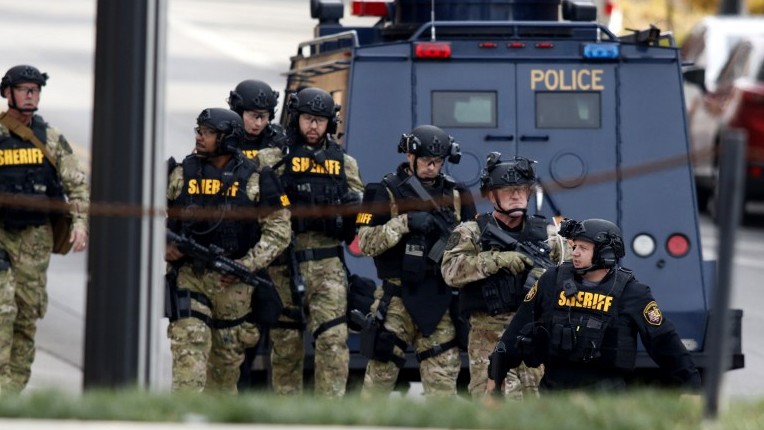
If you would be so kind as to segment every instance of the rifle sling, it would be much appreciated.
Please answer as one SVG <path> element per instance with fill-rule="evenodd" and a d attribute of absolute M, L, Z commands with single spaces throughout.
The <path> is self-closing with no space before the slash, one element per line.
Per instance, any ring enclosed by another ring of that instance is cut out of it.
<path fill-rule="evenodd" d="M 58 172 L 57 162 L 44 143 L 43 144 L 30 128 L 8 114 L 8 110 L 4 112 L 0 113 L 0 124 L 4 125 L 11 131 L 26 141 L 28 141 L 35 145 Z"/>

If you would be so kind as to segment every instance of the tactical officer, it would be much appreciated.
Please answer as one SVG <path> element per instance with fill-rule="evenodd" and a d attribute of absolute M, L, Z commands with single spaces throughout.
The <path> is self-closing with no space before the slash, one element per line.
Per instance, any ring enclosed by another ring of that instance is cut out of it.
<path fill-rule="evenodd" d="M 694 390 L 700 389 L 700 376 L 673 325 L 664 317 L 648 287 L 636 280 L 632 272 L 618 265 L 618 260 L 625 255 L 622 233 L 613 222 L 600 219 L 589 219 L 582 222 L 564 220 L 558 233 L 572 241 L 572 261 L 546 271 L 528 293 L 490 358 L 488 390 L 501 381 L 509 370 L 523 361 L 530 366 L 545 365 L 545 373 L 540 385 L 543 390 L 586 389 L 605 390 L 622 389 L 626 386 L 625 379 L 635 367 L 638 333 L 649 355 L 663 371 L 667 380 Z"/>
<path fill-rule="evenodd" d="M 452 311 L 453 292 L 444 283 L 440 270 L 442 253 L 452 229 L 460 220 L 474 218 L 476 211 L 472 197 L 467 188 L 441 172 L 445 160 L 456 164 L 461 156 L 458 144 L 440 128 L 430 125 L 422 125 L 403 135 L 398 146 L 398 151 L 406 154 L 406 161 L 379 183 L 367 184 L 364 195 L 364 207 L 372 210 L 358 215 L 360 249 L 366 255 L 374 257 L 377 273 L 383 284 L 375 293 L 376 299 L 362 335 L 364 354 L 370 358 L 366 371 L 362 395 L 385 394 L 393 390 L 408 344 L 416 349 L 425 395 L 455 395 L 460 363 L 457 334 Z"/>
<path fill-rule="evenodd" d="M 279 95 L 265 82 L 258 80 L 243 80 L 230 93 L 228 101 L 229 107 L 243 118 L 245 136 L 242 146 L 242 151 L 248 158 L 253 159 L 259 151 L 265 148 L 277 148 L 283 150 L 286 146 L 286 134 L 281 126 L 271 122 L 275 117 L 275 109 Z"/>
<path fill-rule="evenodd" d="M 459 311 L 469 319 L 470 326 L 469 339 L 470 377 L 469 390 L 474 398 L 481 398 L 485 393 L 488 359 L 501 335 L 511 320 L 527 292 L 545 268 L 551 266 L 550 245 L 556 243 L 558 252 L 560 240 L 552 227 L 550 237 L 547 231 L 548 222 L 542 215 L 527 215 L 528 202 L 536 186 L 536 178 L 532 161 L 518 156 L 509 161 L 500 161 L 501 154 L 492 151 L 488 156 L 481 178 L 480 188 L 482 196 L 490 200 L 494 208 L 492 212 L 479 215 L 475 221 L 468 221 L 457 226 L 449 239 L 443 259 L 442 274 L 447 284 L 461 289 Z M 524 392 L 535 394 L 544 369 L 529 368 L 523 364 L 509 372 L 506 390 L 508 396 L 521 400 Z"/>
<path fill-rule="evenodd" d="M 19 65 L 9 69 L 0 82 L 0 92 L 8 101 L 8 110 L 0 114 L 0 194 L 7 201 L 0 205 L 0 388 L 6 392 L 19 392 L 25 387 L 30 377 L 35 351 L 34 340 L 37 320 L 44 317 L 47 306 L 46 276 L 51 252 L 66 253 L 70 247 L 76 252 L 84 250 L 88 241 L 87 210 L 89 203 L 89 189 L 84 172 L 66 139 L 57 130 L 46 123 L 41 116 L 34 114 L 38 109 L 42 87 L 46 85 L 48 75 L 29 65 Z M 17 197 L 54 202 L 62 205 L 66 198 L 71 205 L 71 223 L 66 216 L 38 206 L 31 208 L 14 203 Z M 63 247 L 55 250 L 52 224 L 63 225 Z"/>
<path fill-rule="evenodd" d="M 168 188 L 168 207 L 182 209 L 181 216 L 168 218 L 168 228 L 175 233 L 191 238 L 203 246 L 217 246 L 225 256 L 237 260 L 252 271 L 264 269 L 283 251 L 290 237 L 289 212 L 282 204 L 283 193 L 277 177 L 269 168 L 260 170 L 258 165 L 244 156 L 239 149 L 244 134 L 242 119 L 234 112 L 221 108 L 204 109 L 197 119 L 195 151 L 171 170 Z M 195 391 L 214 390 L 235 393 L 245 348 L 255 345 L 259 338 L 256 315 L 251 314 L 253 287 L 232 276 L 212 271 L 199 260 L 184 256 L 174 242 L 167 245 L 166 259 L 176 271 L 176 286 L 172 293 L 175 311 L 168 329 L 173 359 L 173 390 Z M 235 216 L 234 210 L 259 209 L 257 220 Z M 193 216 L 200 209 L 215 210 L 214 215 Z"/>
<path fill-rule="evenodd" d="M 245 135 L 241 148 L 243 154 L 250 159 L 254 159 L 259 152 L 264 149 L 275 148 L 278 159 L 286 152 L 286 134 L 281 126 L 271 122 L 275 117 L 275 110 L 278 99 L 278 92 L 274 91 L 267 83 L 259 80 L 243 80 L 230 93 L 228 100 L 229 107 L 243 118 Z M 239 388 L 243 389 L 251 387 L 252 366 L 256 355 L 257 347 L 246 349 L 244 361 L 241 366 Z M 274 282 L 281 279 L 277 278 Z"/>
<path fill-rule="evenodd" d="M 347 295 L 348 283 L 343 260 L 342 241 L 351 241 L 355 234 L 355 206 L 359 203 L 363 187 L 356 160 L 345 153 L 332 136 L 337 131 L 339 107 L 328 92 L 317 88 L 305 88 L 290 96 L 288 104 L 289 121 L 287 127 L 289 142 L 289 153 L 274 166 L 281 174 L 281 179 L 293 208 L 292 228 L 295 236 L 293 245 L 284 261 L 268 270 L 274 278 L 285 306 L 285 313 L 277 327 L 271 330 L 272 347 L 271 354 L 272 385 L 278 394 L 293 394 L 302 392 L 304 356 L 303 329 L 306 325 L 314 340 L 315 350 L 315 393 L 326 396 L 337 397 L 345 395 L 349 361 L 347 318 Z M 258 154 L 258 159 L 269 165 L 268 155 L 276 151 L 269 149 Z M 300 282 L 304 282 L 304 291 L 299 290 Z"/>

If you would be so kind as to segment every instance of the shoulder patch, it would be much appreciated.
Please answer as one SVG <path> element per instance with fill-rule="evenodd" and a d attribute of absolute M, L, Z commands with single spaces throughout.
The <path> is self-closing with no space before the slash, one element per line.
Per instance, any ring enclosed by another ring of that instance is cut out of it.
<path fill-rule="evenodd" d="M 535 295 L 537 294 L 538 286 L 538 281 L 536 281 L 531 289 L 529 290 L 524 299 L 524 302 L 528 302 L 534 299 Z"/>
<path fill-rule="evenodd" d="M 457 232 L 452 232 L 450 235 L 445 248 L 446 251 L 450 250 L 456 247 L 460 241 L 461 239 L 461 235 Z"/>
<path fill-rule="evenodd" d="M 656 326 L 660 326 L 663 321 L 663 316 L 656 302 L 657 301 L 650 301 L 646 306 L 643 311 L 643 315 L 647 323 Z"/>

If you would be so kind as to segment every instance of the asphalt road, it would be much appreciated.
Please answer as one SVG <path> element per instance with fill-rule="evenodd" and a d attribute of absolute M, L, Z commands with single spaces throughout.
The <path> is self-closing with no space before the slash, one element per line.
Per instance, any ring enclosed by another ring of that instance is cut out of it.
<path fill-rule="evenodd" d="M 179 158 L 191 151 L 196 115 L 205 107 L 226 106 L 227 93 L 240 81 L 249 77 L 264 80 L 280 91 L 284 88 L 289 56 L 296 52 L 297 43 L 310 38 L 314 24 L 310 18 L 307 0 L 169 0 L 166 77 L 165 150 L 162 158 L 173 156 Z M 69 138 L 84 161 L 89 163 L 93 85 L 93 55 L 95 40 L 95 0 L 0 0 L 0 69 L 4 70 L 16 64 L 31 63 L 52 76 L 42 94 L 41 114 Z M 87 259 L 85 253 L 63 257 L 53 256 L 49 273 L 50 304 L 47 317 L 40 323 L 38 335 L 38 353 L 29 390 L 53 388 L 76 393 L 81 392 L 82 377 L 86 266 Z M 764 276 L 764 214 L 750 218 L 738 235 L 733 306 L 744 309 L 743 334 L 746 369 L 726 373 L 726 389 L 735 397 L 763 396 L 764 390 L 764 344 L 757 332 L 764 324 L 764 292 L 760 281 Z M 710 221 L 704 217 L 701 227 L 704 255 L 711 259 L 715 254 L 716 232 Z M 169 347 L 163 351 L 163 363 L 169 363 Z M 165 367 L 164 384 L 169 380 L 169 369 Z"/>

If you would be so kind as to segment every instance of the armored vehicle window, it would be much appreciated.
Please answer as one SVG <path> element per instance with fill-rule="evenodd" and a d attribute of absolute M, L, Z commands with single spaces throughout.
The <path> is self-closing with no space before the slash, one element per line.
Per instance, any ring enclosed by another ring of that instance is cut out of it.
<path fill-rule="evenodd" d="M 459 128 L 476 128 L 497 127 L 496 102 L 496 92 L 452 91 L 432 91 L 432 124 L 440 127 Z"/>
<path fill-rule="evenodd" d="M 600 128 L 601 114 L 601 107 L 600 94 L 596 92 L 559 92 L 536 92 L 536 128 L 568 128 L 577 129 Z"/>

